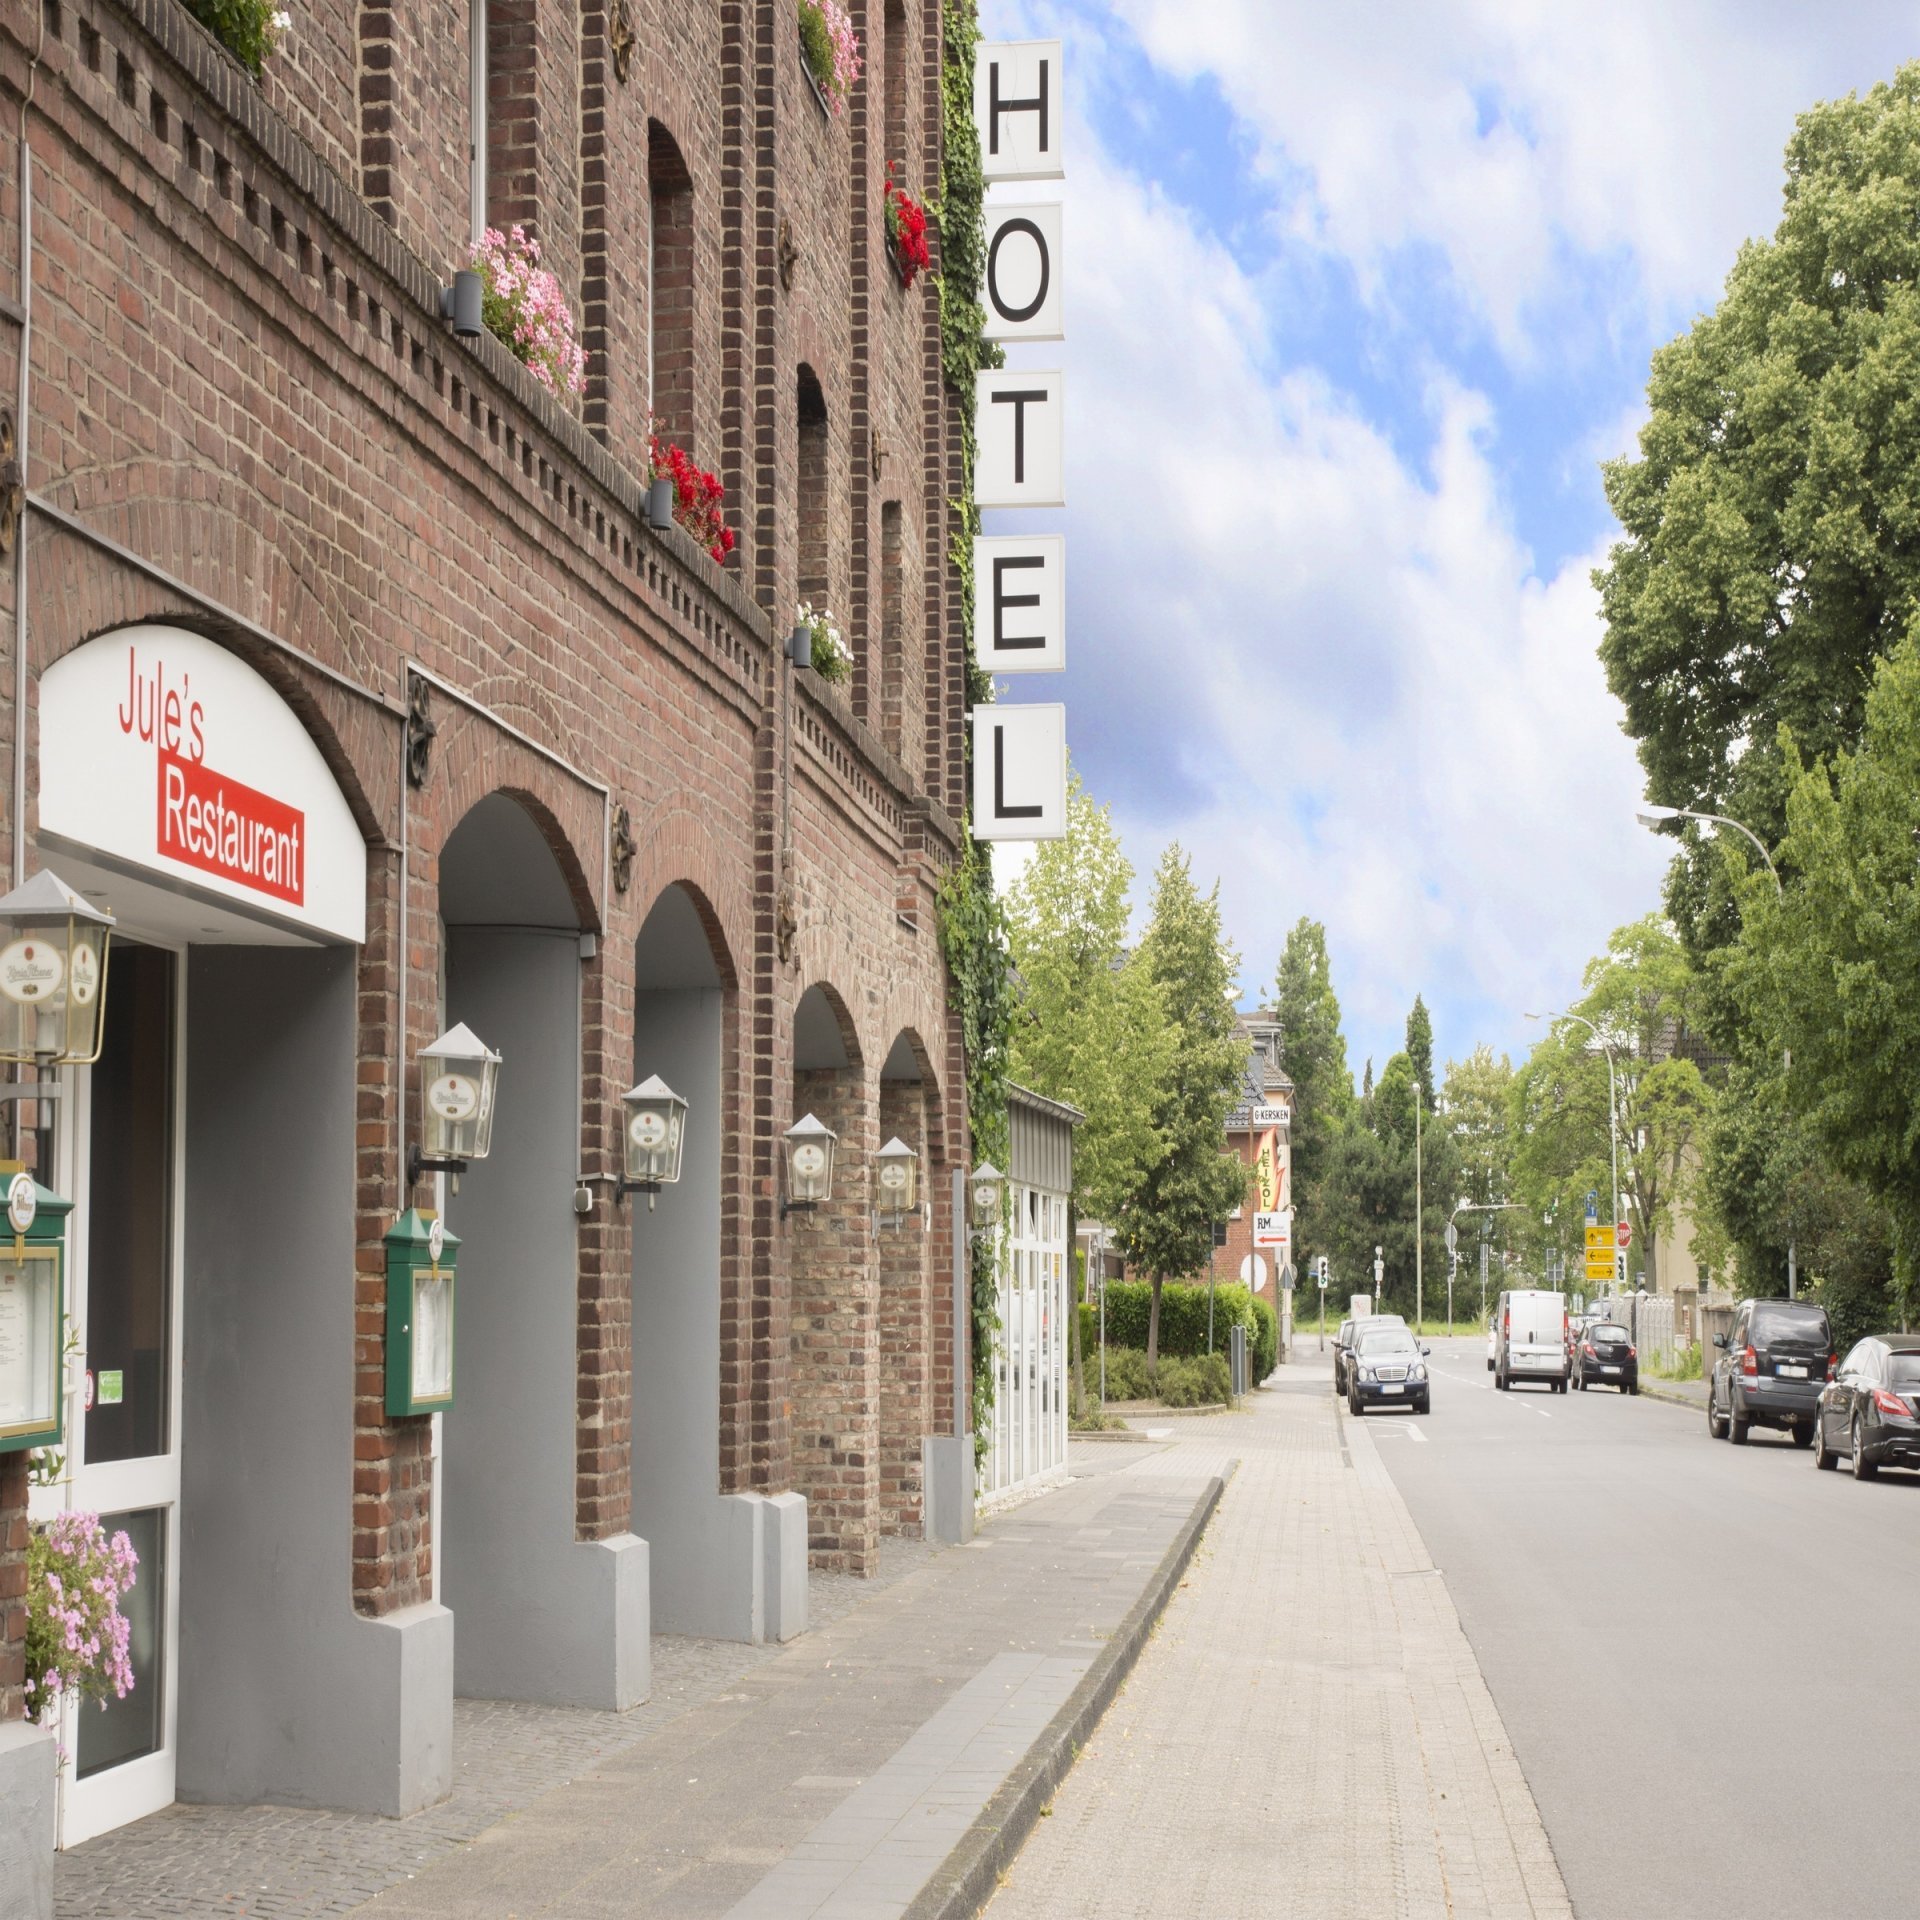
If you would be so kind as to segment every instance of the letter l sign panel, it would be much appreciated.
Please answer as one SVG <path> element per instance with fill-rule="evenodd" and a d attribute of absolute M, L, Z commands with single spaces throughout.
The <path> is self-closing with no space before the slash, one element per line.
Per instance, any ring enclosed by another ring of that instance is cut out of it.
<path fill-rule="evenodd" d="M 972 712 L 973 832 L 984 841 L 1059 839 L 1066 833 L 1066 756 L 1064 704 L 979 705 Z"/>

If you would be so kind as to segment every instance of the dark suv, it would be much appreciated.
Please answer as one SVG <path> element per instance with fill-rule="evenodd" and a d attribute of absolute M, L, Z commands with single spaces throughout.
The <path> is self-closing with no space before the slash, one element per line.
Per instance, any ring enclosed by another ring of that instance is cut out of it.
<path fill-rule="evenodd" d="M 1709 1435 L 1744 1445 L 1752 1425 L 1790 1430 L 1796 1446 L 1812 1445 L 1821 1390 L 1829 1376 L 1833 1359 L 1829 1320 L 1823 1308 L 1800 1301 L 1764 1299 L 1741 1302 L 1731 1334 L 1714 1337 L 1717 1354 L 1708 1390 Z"/>

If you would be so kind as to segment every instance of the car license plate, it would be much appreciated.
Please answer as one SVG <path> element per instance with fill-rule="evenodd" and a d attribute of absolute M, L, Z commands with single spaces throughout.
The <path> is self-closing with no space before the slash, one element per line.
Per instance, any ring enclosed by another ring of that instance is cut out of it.
<path fill-rule="evenodd" d="M 1776 1369 L 1777 1376 L 1790 1378 L 1807 1379 L 1809 1371 L 1805 1365 L 1778 1365 Z"/>
<path fill-rule="evenodd" d="M 1381 1386 L 1382 1393 L 1388 1395 L 1398 1395 L 1404 1391 L 1403 1385 L 1398 1383 L 1386 1383 Z"/>
<path fill-rule="evenodd" d="M 1619 1373 L 1621 1368 L 1617 1365 L 1604 1365 L 1601 1369 L 1601 1373 L 1610 1375 Z"/>

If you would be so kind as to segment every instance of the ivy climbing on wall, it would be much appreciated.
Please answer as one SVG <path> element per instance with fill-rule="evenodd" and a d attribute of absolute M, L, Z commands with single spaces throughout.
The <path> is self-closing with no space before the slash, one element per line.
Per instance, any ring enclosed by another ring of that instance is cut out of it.
<path fill-rule="evenodd" d="M 949 552 L 967 645 L 966 699 L 970 706 L 992 699 L 992 685 L 973 655 L 973 542 L 981 521 L 973 496 L 975 445 L 973 402 L 976 371 L 1003 364 L 999 348 L 984 338 L 985 316 L 980 297 L 985 252 L 983 166 L 973 115 L 973 69 L 979 30 L 975 0 L 943 0 L 943 173 L 934 210 L 941 238 L 940 307 L 944 377 L 953 399 L 960 443 L 960 488 L 951 505 Z M 989 848 L 967 834 L 962 859 L 948 874 L 939 892 L 940 937 L 963 1033 L 971 1142 L 975 1163 L 989 1159 L 1005 1170 L 1009 1153 L 1007 1070 L 1013 991 L 1004 911 L 994 889 Z M 993 1337 L 997 1327 L 994 1242 L 984 1236 L 972 1243 L 971 1291 L 973 1416 L 976 1457 L 983 1448 L 994 1396 Z"/>

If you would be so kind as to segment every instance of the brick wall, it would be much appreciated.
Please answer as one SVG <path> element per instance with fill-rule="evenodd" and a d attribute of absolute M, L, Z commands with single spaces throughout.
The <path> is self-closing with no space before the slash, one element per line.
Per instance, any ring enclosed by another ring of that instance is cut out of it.
<path fill-rule="evenodd" d="M 663 887 L 682 883 L 698 899 L 726 980 L 720 1463 L 725 1489 L 819 1487 L 821 1552 L 865 1567 L 882 1511 L 909 1523 L 909 1399 L 933 1395 L 929 1425 L 949 1420 L 950 1316 L 915 1305 L 892 1330 L 901 1382 L 890 1493 L 878 1469 L 880 1331 L 865 1212 L 865 1155 L 880 1124 L 878 1083 L 855 1076 L 845 1094 L 845 1219 L 779 1224 L 776 1144 L 793 1096 L 792 1017 L 808 982 L 831 984 L 868 1063 L 908 1028 L 926 1039 L 929 1171 L 964 1157 L 962 1066 L 934 930 L 932 892 L 955 850 L 960 672 L 941 540 L 951 453 L 933 299 L 885 276 L 867 86 L 840 120 L 822 114 L 800 70 L 790 4 L 638 5 L 628 77 L 611 76 L 608 8 L 570 14 L 491 0 L 498 32 L 489 180 L 498 216 L 533 213 L 550 263 L 600 338 L 603 382 L 584 422 L 553 402 L 495 342 L 455 343 L 437 314 L 438 291 L 468 232 L 469 46 L 464 21 L 332 0 L 304 12 L 256 87 L 171 0 L 44 0 L 48 31 L 28 124 L 36 161 L 32 493 L 147 562 L 144 569 L 37 514 L 27 522 L 31 672 L 114 624 L 161 618 L 206 631 L 256 664 L 308 724 L 369 840 L 368 933 L 359 972 L 353 1591 L 369 1613 L 411 1604 L 431 1590 L 426 1425 L 382 1413 L 384 1233 L 403 1200 L 398 1161 L 438 1000 L 437 852 L 476 800 L 505 789 L 542 825 L 600 946 L 583 975 L 583 1170 L 612 1170 L 612 1107 L 630 1066 L 633 938 Z M 672 313 L 662 385 L 727 483 L 742 553 L 721 570 L 680 533 L 651 534 L 641 513 L 651 122 L 682 155 L 686 220 L 651 295 Z M 603 1202 L 579 1226 L 576 1532 L 600 1538 L 627 1525 L 631 1482 L 628 1224 Z M 800 582 L 798 367 L 815 368 L 825 408 L 813 568 L 863 656 L 868 616 L 900 637 L 884 699 L 796 683 L 776 653 Z M 901 13 L 896 111 L 920 190 L 937 178 L 938 9 Z M 426 786 L 399 798 L 407 661 L 464 691 L 471 705 L 431 692 L 437 735 Z M 18 103 L 39 7 L 0 19 L 0 93 Z M 638 846 L 624 889 L 606 879 L 608 807 L 628 808 Z M 12 275 L 19 202 L 9 150 L 0 160 L 0 274 Z M 803 1369 L 794 1329 L 845 1295 L 850 1316 Z M 952 1230 L 939 1180 L 921 1277 L 946 1274 Z M 0 1712 L 8 1708 L 19 1635 L 0 1625 Z M 0 1540 L 17 1528 L 24 1492 L 0 1471 Z M 18 330 L 0 318 L 0 363 L 9 391 Z M 12 745 L 11 676 L 0 676 L 0 724 Z"/>

